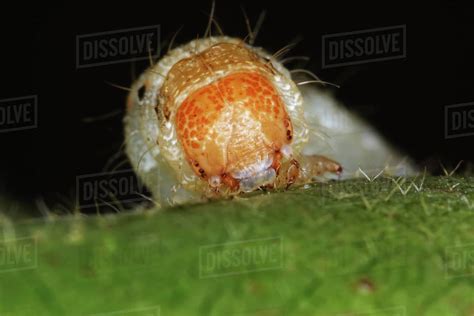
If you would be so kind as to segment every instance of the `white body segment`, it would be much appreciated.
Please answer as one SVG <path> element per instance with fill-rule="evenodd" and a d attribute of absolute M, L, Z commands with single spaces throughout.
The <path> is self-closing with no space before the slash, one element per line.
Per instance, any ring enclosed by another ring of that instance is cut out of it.
<path fill-rule="evenodd" d="M 404 156 L 388 142 L 371 126 L 361 118 L 350 111 L 329 93 L 316 87 L 304 86 L 302 92 L 304 97 L 305 119 L 312 132 L 303 150 L 304 155 L 317 154 L 335 158 L 344 168 L 343 179 L 361 176 L 361 170 L 369 176 L 375 176 L 382 171 L 386 174 L 397 176 L 413 175 L 417 171 L 409 157 Z"/>

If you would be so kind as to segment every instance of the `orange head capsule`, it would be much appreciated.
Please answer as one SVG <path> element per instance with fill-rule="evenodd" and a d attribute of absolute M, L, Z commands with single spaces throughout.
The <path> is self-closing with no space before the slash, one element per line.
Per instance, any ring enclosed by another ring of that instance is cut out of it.
<path fill-rule="evenodd" d="M 282 100 L 275 89 L 265 75 L 257 72 L 236 72 L 221 78 L 189 94 L 178 109 L 176 117 L 177 133 L 188 160 L 199 177 L 209 180 L 213 186 L 225 183 L 233 189 L 238 188 L 236 179 L 240 182 L 240 189 L 246 191 L 254 189 L 254 185 L 262 185 L 273 181 L 280 163 L 282 147 L 291 143 L 292 137 L 292 125 Z"/>
<path fill-rule="evenodd" d="M 212 187 L 226 186 L 232 191 L 250 191 L 274 181 L 281 164 L 282 152 L 289 155 L 291 151 L 290 144 L 293 137 L 293 127 L 284 102 L 273 81 L 275 70 L 269 63 L 241 43 L 237 44 L 224 42 L 216 44 L 177 63 L 171 68 L 160 92 L 162 100 L 166 100 L 164 107 L 175 127 L 178 138 L 186 159 L 198 177 L 209 182 Z M 180 84 L 176 85 L 176 78 L 181 78 Z"/>

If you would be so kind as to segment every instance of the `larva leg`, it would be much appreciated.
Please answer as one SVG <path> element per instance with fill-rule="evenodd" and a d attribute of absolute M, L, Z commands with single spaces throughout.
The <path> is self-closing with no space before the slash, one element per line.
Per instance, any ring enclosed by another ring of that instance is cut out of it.
<path fill-rule="evenodd" d="M 327 173 L 333 173 L 338 175 L 342 173 L 342 167 L 339 163 L 324 156 L 316 155 L 300 155 L 297 160 L 293 158 L 282 164 L 275 185 L 279 188 L 287 188 L 293 184 L 302 184 L 312 182 L 314 179 Z"/>
<path fill-rule="evenodd" d="M 343 169 L 341 165 L 337 162 L 324 156 L 316 155 L 302 155 L 299 159 L 299 168 L 300 170 L 297 183 L 298 182 L 306 183 L 311 181 L 315 178 L 323 175 L 327 173 L 332 173 L 338 175 L 342 173 Z"/>
<path fill-rule="evenodd" d="M 300 165 L 298 161 L 294 159 L 293 158 L 290 162 L 288 169 L 286 171 L 286 188 L 287 188 L 297 181 L 297 180 L 300 176 Z"/>

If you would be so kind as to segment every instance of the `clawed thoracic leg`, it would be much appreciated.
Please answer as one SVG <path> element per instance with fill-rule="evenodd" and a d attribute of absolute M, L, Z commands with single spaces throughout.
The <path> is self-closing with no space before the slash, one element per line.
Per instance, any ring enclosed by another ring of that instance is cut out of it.
<path fill-rule="evenodd" d="M 316 155 L 302 155 L 300 161 L 301 168 L 304 174 L 303 176 L 312 178 L 320 176 L 326 173 L 333 173 L 339 175 L 342 173 L 343 169 L 341 165 L 337 162 L 324 156 Z"/>
<path fill-rule="evenodd" d="M 293 184 L 302 184 L 312 182 L 315 178 L 323 175 L 326 173 L 333 173 L 339 175 L 342 173 L 343 168 L 339 163 L 324 156 L 316 155 L 302 155 L 297 159 L 292 159 L 283 164 L 278 177 L 276 185 L 279 187 L 287 188 Z"/>

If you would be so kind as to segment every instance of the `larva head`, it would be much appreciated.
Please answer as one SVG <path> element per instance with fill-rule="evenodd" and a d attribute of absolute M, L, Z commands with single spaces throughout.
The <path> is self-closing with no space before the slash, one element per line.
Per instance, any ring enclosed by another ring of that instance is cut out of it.
<path fill-rule="evenodd" d="M 282 100 L 275 89 L 265 75 L 257 72 L 239 72 L 230 74 L 196 90 L 185 99 L 177 111 L 176 120 L 178 136 L 188 159 L 197 175 L 208 180 L 211 186 L 219 186 L 225 184 L 232 189 L 251 190 L 274 180 L 282 156 L 281 151 L 287 152 L 293 136 L 292 125 Z"/>
<path fill-rule="evenodd" d="M 295 131 L 292 120 L 295 116 L 302 121 L 298 113 L 301 109 L 301 95 L 287 73 L 283 74 L 262 53 L 240 42 L 227 39 L 208 46 L 181 59 L 173 64 L 160 88 L 159 99 L 159 115 L 165 123 L 171 123 L 174 131 L 168 135 L 176 135 L 184 158 L 198 177 L 208 182 L 210 186 L 222 190 L 229 187 L 230 191 L 250 191 L 264 185 L 273 183 L 283 160 L 292 156 L 292 144 L 296 135 L 302 135 L 301 130 Z"/>

